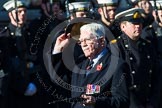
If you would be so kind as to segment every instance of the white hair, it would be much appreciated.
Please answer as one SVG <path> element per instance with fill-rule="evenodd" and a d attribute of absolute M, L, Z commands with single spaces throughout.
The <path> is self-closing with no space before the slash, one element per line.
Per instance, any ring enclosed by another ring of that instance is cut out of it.
<path fill-rule="evenodd" d="M 96 23 L 92 23 L 84 25 L 80 28 L 80 31 L 82 31 L 82 30 L 90 32 L 92 35 L 97 37 L 98 38 L 102 37 L 103 35 L 105 38 L 105 30 L 103 25 Z"/>

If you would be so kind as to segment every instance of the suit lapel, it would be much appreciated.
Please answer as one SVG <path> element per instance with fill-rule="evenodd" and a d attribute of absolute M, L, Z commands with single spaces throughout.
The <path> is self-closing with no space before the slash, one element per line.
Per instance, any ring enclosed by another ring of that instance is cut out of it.
<path fill-rule="evenodd" d="M 100 80 L 105 74 L 107 71 L 108 65 L 110 62 L 110 56 L 109 58 L 110 54 L 109 52 L 108 54 L 104 55 L 95 65 L 91 70 L 89 75 L 86 76 L 85 74 L 85 78 L 86 77 L 84 82 L 82 86 L 86 86 L 86 84 L 93 84 Z M 101 65 L 103 66 L 99 67 L 102 69 L 96 69 Z"/>

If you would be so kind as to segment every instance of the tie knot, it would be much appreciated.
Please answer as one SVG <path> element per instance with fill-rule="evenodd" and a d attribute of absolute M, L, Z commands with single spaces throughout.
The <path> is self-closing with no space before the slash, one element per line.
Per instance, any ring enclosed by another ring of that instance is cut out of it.
<path fill-rule="evenodd" d="M 89 60 L 89 62 L 86 69 L 89 70 L 93 67 L 93 63 L 94 63 L 92 59 L 90 62 Z"/>

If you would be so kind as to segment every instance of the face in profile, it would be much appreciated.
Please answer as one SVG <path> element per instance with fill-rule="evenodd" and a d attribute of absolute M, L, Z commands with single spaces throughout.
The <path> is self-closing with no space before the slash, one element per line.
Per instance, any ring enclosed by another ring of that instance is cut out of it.
<path fill-rule="evenodd" d="M 122 23 L 121 22 L 121 27 L 122 31 L 132 39 L 134 40 L 138 38 L 140 35 L 142 31 L 142 23 L 133 23 L 126 21 Z"/>

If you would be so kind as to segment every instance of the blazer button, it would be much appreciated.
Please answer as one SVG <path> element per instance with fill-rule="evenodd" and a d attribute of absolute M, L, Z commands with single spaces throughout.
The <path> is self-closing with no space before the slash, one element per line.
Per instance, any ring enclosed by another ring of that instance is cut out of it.
<path fill-rule="evenodd" d="M 132 56 L 131 58 L 130 56 L 130 60 L 133 60 Z"/>
<path fill-rule="evenodd" d="M 147 58 L 150 59 L 150 55 L 147 55 Z"/>
<path fill-rule="evenodd" d="M 150 68 L 149 73 L 152 74 L 152 70 Z"/>
<path fill-rule="evenodd" d="M 132 74 L 135 74 L 135 71 L 132 71 Z"/>
<path fill-rule="evenodd" d="M 128 45 L 126 43 L 125 47 L 128 48 Z"/>
<path fill-rule="evenodd" d="M 11 31 L 11 35 L 14 35 L 13 31 L 12 33 Z"/>
<path fill-rule="evenodd" d="M 137 88 L 137 85 L 133 85 L 133 88 Z"/>

